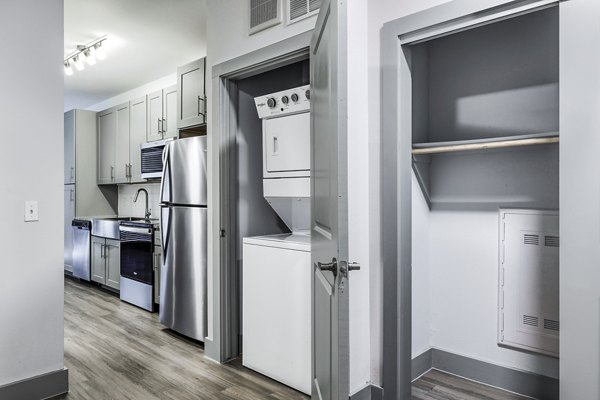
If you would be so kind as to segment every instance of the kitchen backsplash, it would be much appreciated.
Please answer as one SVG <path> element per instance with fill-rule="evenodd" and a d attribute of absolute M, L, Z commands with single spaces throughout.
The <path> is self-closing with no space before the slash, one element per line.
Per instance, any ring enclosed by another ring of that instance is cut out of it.
<path fill-rule="evenodd" d="M 160 183 L 146 183 L 142 184 L 120 185 L 118 187 L 118 207 L 120 216 L 144 217 L 145 209 L 145 195 L 141 193 L 136 204 L 133 200 L 138 189 L 144 188 L 148 191 L 149 197 L 149 206 L 151 209 L 151 218 L 159 218 L 160 214 L 159 204 L 160 202 Z"/>

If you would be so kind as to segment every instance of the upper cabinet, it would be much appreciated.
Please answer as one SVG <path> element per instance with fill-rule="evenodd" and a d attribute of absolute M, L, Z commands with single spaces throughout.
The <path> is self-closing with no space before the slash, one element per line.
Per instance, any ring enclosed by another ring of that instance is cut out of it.
<path fill-rule="evenodd" d="M 75 110 L 72 110 L 64 114 L 64 184 L 75 184 Z"/>
<path fill-rule="evenodd" d="M 178 133 L 177 124 L 177 84 L 149 94 L 148 93 L 147 100 L 148 105 L 147 110 L 147 141 L 154 141 L 168 138 L 177 137 Z"/>
<path fill-rule="evenodd" d="M 131 182 L 142 182 L 146 181 L 141 177 L 141 144 L 146 141 L 147 129 L 147 95 L 130 102 L 130 113 L 129 152 L 130 168 L 129 172 Z"/>
<path fill-rule="evenodd" d="M 178 68 L 177 72 L 178 82 L 178 101 L 179 99 L 178 109 L 177 128 L 181 129 L 201 125 L 206 123 L 206 107 L 205 84 L 205 57 Z"/>
<path fill-rule="evenodd" d="M 130 139 L 130 103 L 128 102 L 98 113 L 97 117 L 98 131 L 98 175 L 97 184 L 104 184 L 127 183 L 135 182 L 133 175 L 133 171 L 139 168 L 140 159 L 132 158 L 130 148 L 137 146 L 138 148 L 141 143 L 136 143 Z"/>

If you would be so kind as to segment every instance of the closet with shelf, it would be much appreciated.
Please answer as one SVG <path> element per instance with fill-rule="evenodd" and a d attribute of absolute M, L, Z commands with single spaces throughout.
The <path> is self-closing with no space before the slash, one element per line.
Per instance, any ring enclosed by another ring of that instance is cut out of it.
<path fill-rule="evenodd" d="M 412 193 L 412 325 L 413 359 L 431 348 L 555 378 L 558 374 L 559 317 L 558 313 L 559 105 L 559 7 L 549 7 L 404 46 L 410 72 L 412 101 L 410 130 L 402 133 L 412 135 L 411 161 L 414 174 Z M 504 237 L 506 228 L 511 237 Z"/>

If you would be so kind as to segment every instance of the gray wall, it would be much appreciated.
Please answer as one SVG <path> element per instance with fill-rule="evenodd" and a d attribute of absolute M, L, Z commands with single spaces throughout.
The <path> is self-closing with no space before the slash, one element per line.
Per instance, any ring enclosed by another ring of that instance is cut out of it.
<path fill-rule="evenodd" d="M 560 121 L 561 137 L 560 151 L 561 207 L 560 223 L 561 237 L 560 312 L 561 332 L 560 351 L 561 355 L 560 384 L 561 399 L 600 399 L 600 182 L 600 75 L 599 28 L 600 4 L 599 0 L 578 0 L 561 3 L 560 39 L 561 43 L 561 90 L 560 97 L 561 117 Z"/>
<path fill-rule="evenodd" d="M 430 141 L 460 140 L 558 131 L 558 22 L 558 8 L 553 8 L 451 35 L 416 46 L 421 47 L 413 72 L 417 94 L 415 115 L 417 122 L 415 135 L 418 142 L 428 135 Z"/>
<path fill-rule="evenodd" d="M 63 0 L 3 0 L 0 13 L 0 52 L 3 56 L 0 84 L 5 94 L 0 98 L 2 113 L 2 144 L 3 154 L 0 160 L 3 187 L 0 204 L 3 211 L 0 247 L 2 255 L 0 289 L 0 315 L 2 319 L 0 333 L 0 385 L 63 369 L 63 121 Z M 39 203 L 39 222 L 24 223 L 24 202 L 36 199 Z"/>

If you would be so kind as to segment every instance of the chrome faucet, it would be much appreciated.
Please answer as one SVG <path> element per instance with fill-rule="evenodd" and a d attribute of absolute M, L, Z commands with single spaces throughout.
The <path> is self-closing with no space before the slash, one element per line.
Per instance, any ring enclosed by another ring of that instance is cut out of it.
<path fill-rule="evenodd" d="M 134 198 L 134 203 L 137 202 L 140 192 L 146 193 L 145 194 L 145 220 L 149 220 L 151 215 L 151 211 L 149 208 L 149 198 L 147 190 L 143 188 L 139 188 L 141 189 L 138 189 Z"/>

